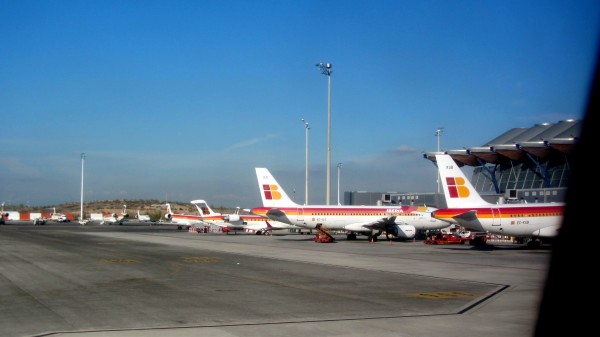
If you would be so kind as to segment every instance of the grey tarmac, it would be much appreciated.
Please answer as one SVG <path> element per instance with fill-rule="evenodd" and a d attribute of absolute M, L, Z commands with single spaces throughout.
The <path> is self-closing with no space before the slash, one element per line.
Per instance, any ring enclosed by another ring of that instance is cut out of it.
<path fill-rule="evenodd" d="M 0 227 L 0 329 L 4 337 L 29 336 L 93 337 L 184 336 L 412 336 L 500 337 L 532 336 L 551 254 L 551 247 L 528 248 L 521 244 L 497 242 L 485 248 L 466 245 L 426 245 L 421 241 L 347 241 L 344 235 L 337 235 L 335 243 L 315 243 L 312 236 L 282 232 L 269 235 L 184 232 L 169 224 L 158 225 L 128 222 L 121 226 L 71 223 L 51 223 L 38 227 L 29 222 L 10 222 Z"/>

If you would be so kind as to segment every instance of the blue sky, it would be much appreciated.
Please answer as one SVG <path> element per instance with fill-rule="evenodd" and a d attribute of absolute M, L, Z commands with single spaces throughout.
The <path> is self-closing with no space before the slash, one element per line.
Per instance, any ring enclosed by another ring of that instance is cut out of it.
<path fill-rule="evenodd" d="M 437 150 L 436 128 L 444 127 L 439 141 L 442 151 L 480 145 L 510 129 L 583 117 L 598 44 L 600 1 L 269 1 L 122 1 L 0 1 L 0 111 L 3 126 L 0 136 L 0 201 L 10 204 L 46 205 L 80 201 L 82 171 L 85 200 L 153 199 L 184 202 L 205 198 L 211 205 L 249 208 L 261 205 L 254 167 L 267 167 L 299 204 L 305 200 L 306 131 L 302 118 L 308 123 L 309 204 L 324 204 L 327 154 L 327 101 L 328 79 L 314 66 L 319 62 L 331 63 L 331 203 L 337 202 L 337 163 L 341 163 L 340 191 L 436 192 L 436 167 L 421 154 Z"/>

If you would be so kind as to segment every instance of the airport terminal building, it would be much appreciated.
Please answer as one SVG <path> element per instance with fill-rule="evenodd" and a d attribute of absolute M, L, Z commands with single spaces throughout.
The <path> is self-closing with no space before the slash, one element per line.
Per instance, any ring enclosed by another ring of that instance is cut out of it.
<path fill-rule="evenodd" d="M 464 147 L 458 150 L 450 150 L 443 152 L 450 155 L 460 167 L 468 166 L 473 168 L 471 182 L 484 199 L 493 203 L 520 202 L 534 203 L 539 202 L 555 202 L 564 201 L 571 173 L 571 165 L 574 146 L 579 138 L 583 122 L 582 120 L 565 120 L 555 123 L 541 123 L 529 128 L 514 128 L 509 130 L 481 146 Z M 375 205 L 379 204 L 426 205 L 442 208 L 446 206 L 443 194 L 435 192 L 428 193 L 351 192 L 344 192 L 344 205 Z M 435 164 L 435 152 L 424 153 L 424 158 L 430 160 Z"/>

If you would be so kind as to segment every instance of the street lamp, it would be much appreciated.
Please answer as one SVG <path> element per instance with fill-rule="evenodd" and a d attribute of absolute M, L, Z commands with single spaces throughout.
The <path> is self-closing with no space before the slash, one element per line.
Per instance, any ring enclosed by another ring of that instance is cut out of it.
<path fill-rule="evenodd" d="M 304 118 L 301 119 L 301 120 L 305 128 L 306 140 L 305 148 L 306 158 L 305 163 L 306 161 L 305 172 L 305 205 L 308 205 L 308 130 L 310 129 L 309 124 L 309 123 L 304 120 Z"/>
<path fill-rule="evenodd" d="M 338 163 L 337 166 L 337 202 L 339 206 L 340 204 L 340 172 L 342 164 L 343 163 Z"/>
<path fill-rule="evenodd" d="M 80 204 L 80 223 L 83 223 L 84 220 L 83 215 L 83 192 L 84 172 L 84 167 L 85 153 L 81 153 L 81 185 Z"/>
<path fill-rule="evenodd" d="M 325 64 L 321 62 L 316 64 L 320 72 L 328 77 L 328 123 L 327 130 L 328 128 L 327 152 L 327 168 L 326 191 L 326 205 L 330 205 L 330 169 L 331 147 L 331 80 L 332 64 L 330 63 Z"/>
<path fill-rule="evenodd" d="M 437 152 L 440 152 L 440 138 L 443 128 L 444 127 L 438 127 L 436 131 L 437 141 Z M 440 178 L 439 171 L 438 169 L 437 182 L 437 193 L 440 193 Z"/>

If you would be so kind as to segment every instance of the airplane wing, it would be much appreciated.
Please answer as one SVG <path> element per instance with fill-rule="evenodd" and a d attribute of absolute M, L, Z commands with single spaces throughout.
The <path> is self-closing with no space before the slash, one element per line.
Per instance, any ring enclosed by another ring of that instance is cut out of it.
<path fill-rule="evenodd" d="M 449 222 L 452 221 L 472 231 L 479 231 L 484 232 L 490 229 L 490 228 L 481 223 L 480 219 L 478 217 L 478 211 L 475 209 L 467 210 L 464 209 L 460 210 L 450 211 L 439 219 Z"/>
<path fill-rule="evenodd" d="M 198 219 L 193 219 L 179 218 L 175 216 L 169 219 L 174 224 L 182 225 L 187 226 L 203 225 L 206 226 L 210 224 L 206 222 Z"/>
<path fill-rule="evenodd" d="M 535 231 L 534 231 L 533 235 L 545 237 L 549 237 L 558 236 L 559 231 L 561 227 L 561 225 L 557 225 L 553 226 L 550 226 L 541 228 Z"/>
<path fill-rule="evenodd" d="M 397 217 L 393 216 L 388 218 L 383 218 L 377 221 L 363 222 L 354 223 L 346 225 L 344 228 L 349 231 L 362 232 L 369 232 L 375 230 L 385 230 L 394 225 L 399 225 L 395 221 Z"/>
<path fill-rule="evenodd" d="M 222 223 L 208 220 L 199 219 L 199 220 L 192 221 L 194 225 L 207 226 L 215 225 L 220 226 L 222 225 Z"/>
<path fill-rule="evenodd" d="M 266 213 L 268 216 L 272 216 L 279 217 L 286 216 L 286 213 L 276 208 L 272 208 Z"/>
<path fill-rule="evenodd" d="M 475 210 L 471 210 L 469 211 L 454 215 L 453 218 L 456 218 L 464 220 L 476 220 L 477 218 L 477 211 Z"/>
<path fill-rule="evenodd" d="M 255 224 L 249 224 L 244 227 L 250 230 L 259 231 L 270 231 L 274 229 L 267 220 L 263 222 Z"/>
<path fill-rule="evenodd" d="M 244 228 L 252 229 L 250 230 L 264 231 L 268 231 L 284 229 L 295 229 L 302 228 L 297 226 L 281 222 L 275 221 L 271 221 L 265 220 L 265 221 L 254 224 L 249 224 Z"/>
<path fill-rule="evenodd" d="M 386 233 L 386 236 L 391 235 L 399 238 L 406 239 L 414 238 L 416 231 L 415 227 L 405 222 L 396 222 L 397 217 L 393 216 L 392 217 L 384 218 L 375 221 L 367 222 L 362 222 L 350 224 L 344 227 L 345 230 L 353 232 L 365 232 L 369 235 L 379 235 L 373 232 Z"/>
<path fill-rule="evenodd" d="M 245 225 L 231 224 L 233 223 L 223 222 L 216 222 L 212 223 L 212 221 L 210 224 L 224 228 L 237 229 L 250 228 Z"/>
<path fill-rule="evenodd" d="M 448 210 L 445 209 L 433 211 L 433 217 L 448 223 L 453 224 L 459 223 L 457 221 L 464 222 L 471 222 L 477 220 L 477 210 L 458 211 L 460 210 Z"/>
<path fill-rule="evenodd" d="M 270 208 L 265 214 L 265 216 L 272 220 L 288 224 L 292 224 L 294 223 L 290 220 L 285 212 L 279 209 L 275 208 Z"/>

